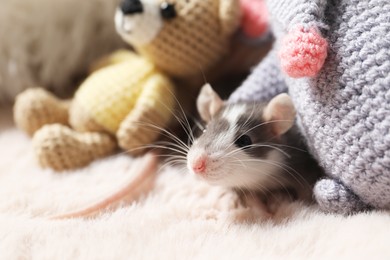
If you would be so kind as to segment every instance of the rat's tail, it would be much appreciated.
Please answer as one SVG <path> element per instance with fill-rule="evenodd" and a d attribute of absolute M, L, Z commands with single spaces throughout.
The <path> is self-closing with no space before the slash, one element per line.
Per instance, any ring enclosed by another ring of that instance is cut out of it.
<path fill-rule="evenodd" d="M 126 200 L 135 200 L 137 196 L 141 192 L 139 188 L 143 187 L 156 176 L 158 161 L 156 155 L 151 153 L 147 153 L 141 161 L 139 166 L 138 162 L 131 168 L 135 169 L 139 169 L 137 173 L 133 173 L 138 175 L 135 179 L 126 184 L 125 186 L 106 198 L 98 202 L 88 206 L 82 209 L 67 213 L 50 217 L 50 219 L 58 220 L 59 219 L 65 219 L 83 217 L 91 216 L 98 213 L 102 210 L 109 207 L 122 201 L 126 198 Z"/>

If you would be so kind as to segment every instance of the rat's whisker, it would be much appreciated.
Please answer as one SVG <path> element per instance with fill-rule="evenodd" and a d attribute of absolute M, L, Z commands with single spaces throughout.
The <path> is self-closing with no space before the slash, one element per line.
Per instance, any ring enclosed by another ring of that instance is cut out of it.
<path fill-rule="evenodd" d="M 180 160 L 185 163 L 186 163 L 186 157 L 183 155 L 176 155 L 172 156 L 167 156 L 166 162 L 167 161 L 176 160 Z"/>
<path fill-rule="evenodd" d="M 173 113 L 173 115 L 178 121 L 183 128 L 183 129 L 192 141 L 194 141 L 195 138 L 192 131 L 191 132 L 191 127 L 185 112 L 181 104 L 177 98 L 175 93 L 174 93 L 170 90 L 168 90 L 175 100 L 177 105 L 180 110 L 181 113 L 184 118 L 184 120 L 183 121 L 176 116 L 176 113 Z"/>
<path fill-rule="evenodd" d="M 181 165 L 185 165 L 185 161 L 181 159 L 170 159 L 172 160 L 168 160 L 165 162 L 172 164 Z"/>
<path fill-rule="evenodd" d="M 186 152 L 170 147 L 165 146 L 161 145 L 151 144 L 147 144 L 149 145 L 144 145 L 131 149 L 129 149 L 118 154 L 125 154 L 131 152 L 129 153 L 135 152 L 139 150 L 152 149 L 152 150 L 159 149 L 171 151 L 173 151 L 183 155 L 184 156 L 186 156 Z M 160 156 L 159 154 L 158 156 Z"/>
<path fill-rule="evenodd" d="M 297 183 L 303 187 L 306 185 L 310 186 L 310 185 L 296 170 L 289 166 L 285 164 L 283 164 L 279 162 L 269 160 L 255 159 L 247 159 L 243 161 L 249 161 L 247 162 L 253 161 L 251 162 L 256 161 L 272 165 L 280 168 L 286 172 L 297 181 Z M 295 174 L 291 173 L 294 172 Z"/>
<path fill-rule="evenodd" d="M 279 146 L 289 148 L 303 152 L 308 153 L 308 151 L 307 150 L 292 146 L 283 144 L 270 143 L 270 145 L 275 146 Z M 266 144 L 268 143 L 263 143 Z"/>
<path fill-rule="evenodd" d="M 169 161 L 168 163 L 168 161 L 164 163 L 164 168 L 168 167 L 169 166 L 176 167 L 180 165 L 182 165 L 182 161 Z"/>
<path fill-rule="evenodd" d="M 182 155 L 185 156 L 188 154 L 184 151 L 171 147 L 160 145 L 150 144 L 152 145 L 147 145 L 146 148 L 160 148 L 166 150 L 172 151 Z"/>
<path fill-rule="evenodd" d="M 186 115 L 182 107 L 175 94 L 169 89 L 167 89 L 170 94 L 171 94 L 177 105 L 180 109 L 180 111 L 179 111 L 183 116 L 185 120 L 185 121 L 178 116 L 176 114 L 177 109 L 172 109 L 167 106 L 166 104 L 159 100 L 156 100 L 157 102 L 163 106 L 170 112 L 180 125 L 189 137 L 193 137 L 192 133 L 191 132 L 191 128 L 186 116 Z M 162 130 L 162 129 L 163 128 L 159 129 Z"/>
<path fill-rule="evenodd" d="M 203 130 L 207 127 L 200 122 L 200 121 L 195 118 L 193 118 L 193 120 L 195 124 L 200 130 Z"/>
<path fill-rule="evenodd" d="M 152 128 L 153 129 L 157 132 L 162 134 L 173 141 L 174 141 L 179 144 L 180 144 L 189 149 L 188 145 L 187 145 L 175 135 L 169 131 L 159 126 L 155 125 L 151 123 L 141 122 L 137 122 L 137 124 Z"/>
<path fill-rule="evenodd" d="M 227 149 L 231 148 L 241 136 L 246 134 L 255 129 L 258 127 L 260 127 L 269 123 L 270 121 L 266 122 L 264 122 L 257 124 L 244 132 L 236 137 L 229 145 Z M 237 126 L 234 127 L 237 128 Z"/>
<path fill-rule="evenodd" d="M 160 157 L 165 158 L 166 158 L 167 161 L 173 159 L 179 159 L 185 162 L 186 162 L 187 159 L 186 156 L 182 155 L 176 155 L 168 154 L 164 154 Z"/>
<path fill-rule="evenodd" d="M 288 158 L 291 158 L 291 156 L 285 151 L 281 149 L 276 147 L 272 144 L 273 145 L 259 144 L 252 144 L 246 147 L 247 148 L 258 148 L 267 147 L 278 151 L 284 155 Z"/>
<path fill-rule="evenodd" d="M 175 116 L 176 120 L 177 120 L 184 131 L 188 137 L 191 142 L 193 142 L 195 138 L 190 124 L 186 115 L 184 115 L 183 118 L 179 118 L 178 116 Z"/>
<path fill-rule="evenodd" d="M 262 171 L 261 174 L 265 175 L 279 185 L 280 189 L 284 190 L 287 193 L 291 200 L 295 199 L 293 198 L 295 197 L 291 195 L 290 190 L 285 187 L 285 184 L 276 178 L 273 173 L 264 171 Z M 269 195 L 274 196 L 274 198 L 276 198 L 271 190 L 260 183 L 256 182 L 254 182 L 253 185 L 252 190 L 254 186 L 256 189 L 260 190 L 268 194 Z M 248 166 L 246 167 L 250 169 L 255 169 L 254 167 Z M 249 187 L 246 188 L 249 190 Z"/>
<path fill-rule="evenodd" d="M 239 158 L 233 156 L 231 157 L 236 160 L 233 161 L 239 162 L 241 165 L 241 166 L 246 167 L 245 163 L 243 162 L 244 161 Z"/>
<path fill-rule="evenodd" d="M 253 118 L 253 116 L 256 106 L 253 105 L 252 108 L 250 115 L 248 116 L 242 127 L 245 128 L 247 127 L 249 122 L 250 122 L 250 118 Z"/>
<path fill-rule="evenodd" d="M 228 152 L 224 155 L 225 157 L 232 156 L 233 156 L 241 152 L 242 152 L 242 148 L 236 147 L 235 148 Z"/>
<path fill-rule="evenodd" d="M 164 159 L 164 162 L 168 161 L 172 160 L 170 159 L 174 157 L 173 156 L 168 154 L 162 154 L 160 155 L 159 156 L 159 157 Z M 185 156 L 174 156 L 183 161 L 184 161 L 187 159 L 183 157 Z"/>
<path fill-rule="evenodd" d="M 183 145 L 178 144 L 165 141 L 159 141 L 154 143 L 158 145 L 173 146 L 175 148 L 176 148 L 182 151 L 187 153 L 188 152 L 188 148 L 186 147 L 181 146 Z"/>
<path fill-rule="evenodd" d="M 295 120 L 271 120 L 269 121 L 263 122 L 256 125 L 252 127 L 244 132 L 233 141 L 233 145 L 242 135 L 248 134 L 251 131 L 259 127 L 269 124 L 279 122 L 292 122 Z"/>
<path fill-rule="evenodd" d="M 251 144 L 246 147 L 246 149 L 255 148 L 261 148 L 265 147 L 266 148 L 270 148 L 278 151 L 284 155 L 288 158 L 291 158 L 291 156 L 285 151 L 279 148 L 273 146 L 275 145 L 271 144 L 268 145 L 264 144 Z M 226 154 L 225 156 L 232 156 L 242 151 L 242 148 L 236 148 Z"/>
<path fill-rule="evenodd" d="M 245 165 L 245 160 L 243 160 L 239 158 L 233 157 L 235 159 L 230 163 L 238 165 L 237 164 L 237 163 L 244 168 L 241 168 L 244 170 L 245 168 L 254 169 L 256 169 L 255 168 L 246 164 Z M 255 185 L 253 186 L 261 187 L 262 192 L 263 191 L 267 191 L 268 189 L 260 183 L 254 183 Z M 268 176 L 272 178 L 274 178 L 273 174 L 271 173 L 264 173 Z M 275 179 L 279 184 L 281 184 L 276 178 Z M 246 188 L 249 190 L 251 189 L 247 186 Z M 261 173 L 262 174 L 264 174 L 263 170 Z M 234 174 L 233 172 L 232 174 Z"/>

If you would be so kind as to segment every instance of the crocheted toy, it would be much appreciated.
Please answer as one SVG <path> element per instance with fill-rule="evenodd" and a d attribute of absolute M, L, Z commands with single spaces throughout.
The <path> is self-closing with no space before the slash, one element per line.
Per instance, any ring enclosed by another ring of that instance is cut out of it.
<path fill-rule="evenodd" d="M 98 69 L 88 77 L 75 94 L 73 100 L 61 101 L 42 89 L 30 89 L 18 96 L 13 110 L 16 124 L 33 137 L 33 144 L 40 164 L 44 167 L 49 167 L 59 171 L 84 166 L 96 159 L 111 154 L 118 146 L 134 155 L 141 153 L 144 147 L 157 139 L 161 129 L 165 128 L 173 117 L 175 102 L 179 95 L 172 80 L 186 82 L 186 95 L 198 90 L 196 86 L 191 87 L 190 79 L 202 78 L 202 71 L 207 72 L 219 63 L 229 50 L 231 36 L 239 27 L 241 11 L 239 0 L 179 0 L 171 1 L 149 0 L 124 0 L 118 7 L 115 17 L 116 29 L 125 41 L 133 46 L 138 53 L 119 52 L 98 63 Z M 259 21 L 258 17 L 251 16 L 250 21 Z"/>
<path fill-rule="evenodd" d="M 276 39 L 273 49 L 239 88 L 230 96 L 230 102 L 236 102 L 240 100 L 266 100 L 279 93 L 289 91 L 297 109 L 299 126 L 312 153 L 330 178 L 321 180 L 315 185 L 315 197 L 322 209 L 326 211 L 346 214 L 371 208 L 390 209 L 390 17 L 390 2 L 383 0 L 343 0 L 337 1 L 309 0 L 269 0 L 268 4 L 271 26 Z"/>

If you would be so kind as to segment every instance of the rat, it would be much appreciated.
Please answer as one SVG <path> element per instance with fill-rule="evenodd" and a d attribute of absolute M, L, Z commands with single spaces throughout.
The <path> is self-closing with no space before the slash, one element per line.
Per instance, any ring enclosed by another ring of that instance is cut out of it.
<path fill-rule="evenodd" d="M 261 194 L 266 197 L 280 191 L 286 191 L 293 199 L 312 200 L 312 189 L 316 180 L 322 176 L 323 172 L 315 160 L 306 149 L 306 146 L 295 122 L 296 112 L 292 101 L 289 95 L 284 93 L 278 95 L 268 102 L 229 103 L 222 100 L 208 83 L 201 90 L 197 100 L 197 108 L 201 118 L 206 124 L 202 134 L 196 138 L 187 153 L 187 168 L 193 174 L 212 185 L 218 185 L 250 193 Z"/>
<path fill-rule="evenodd" d="M 208 124 L 201 135 L 193 140 L 192 144 L 186 147 L 179 141 L 175 146 L 181 154 L 186 153 L 186 162 L 189 172 L 212 185 L 217 185 L 231 188 L 242 194 L 260 194 L 264 197 L 273 196 L 283 190 L 291 197 L 308 201 L 312 201 L 312 188 L 315 182 L 322 174 L 322 170 L 310 154 L 306 151 L 306 147 L 295 123 L 296 112 L 291 99 L 287 94 L 280 94 L 268 102 L 262 103 L 254 102 L 231 104 L 223 101 L 209 84 L 205 84 L 202 88 L 196 102 L 197 108 L 202 120 Z M 157 155 L 149 151 L 141 161 L 141 166 L 133 167 L 137 169 L 137 177 L 112 194 L 98 202 L 80 210 L 55 216 L 50 219 L 64 219 L 80 217 L 87 217 L 97 213 L 106 208 L 127 198 L 134 199 L 137 191 L 148 181 L 155 178 L 158 164 Z M 255 199 L 258 206 L 268 211 L 267 205 L 258 205 L 264 203 Z M 191 139 L 192 133 L 188 133 Z M 158 148 L 164 148 L 159 144 Z M 174 158 L 178 155 L 170 155 Z"/>

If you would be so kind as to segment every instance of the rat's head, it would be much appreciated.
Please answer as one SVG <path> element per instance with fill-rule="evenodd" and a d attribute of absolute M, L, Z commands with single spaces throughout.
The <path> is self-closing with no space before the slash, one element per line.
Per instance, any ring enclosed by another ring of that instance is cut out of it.
<path fill-rule="evenodd" d="M 281 141 L 281 136 L 292 127 L 295 117 L 295 110 L 290 97 L 286 94 L 280 94 L 267 103 L 249 103 L 227 104 L 215 93 L 209 85 L 205 85 L 202 89 L 197 101 L 198 110 L 203 120 L 207 122 L 206 128 L 201 136 L 195 140 L 187 155 L 187 165 L 190 171 L 211 184 L 248 189 L 260 189 L 262 185 L 269 187 L 275 182 L 274 174 L 281 171 L 277 165 L 283 162 L 283 155 L 279 149 L 273 149 L 272 145 Z"/>
<path fill-rule="evenodd" d="M 228 50 L 230 37 L 239 24 L 240 16 L 239 0 L 122 0 L 116 12 L 115 22 L 117 30 L 121 37 L 145 57 L 149 59 L 161 69 L 173 76 L 190 76 L 198 74 L 203 70 L 207 70 L 218 62 Z"/>

